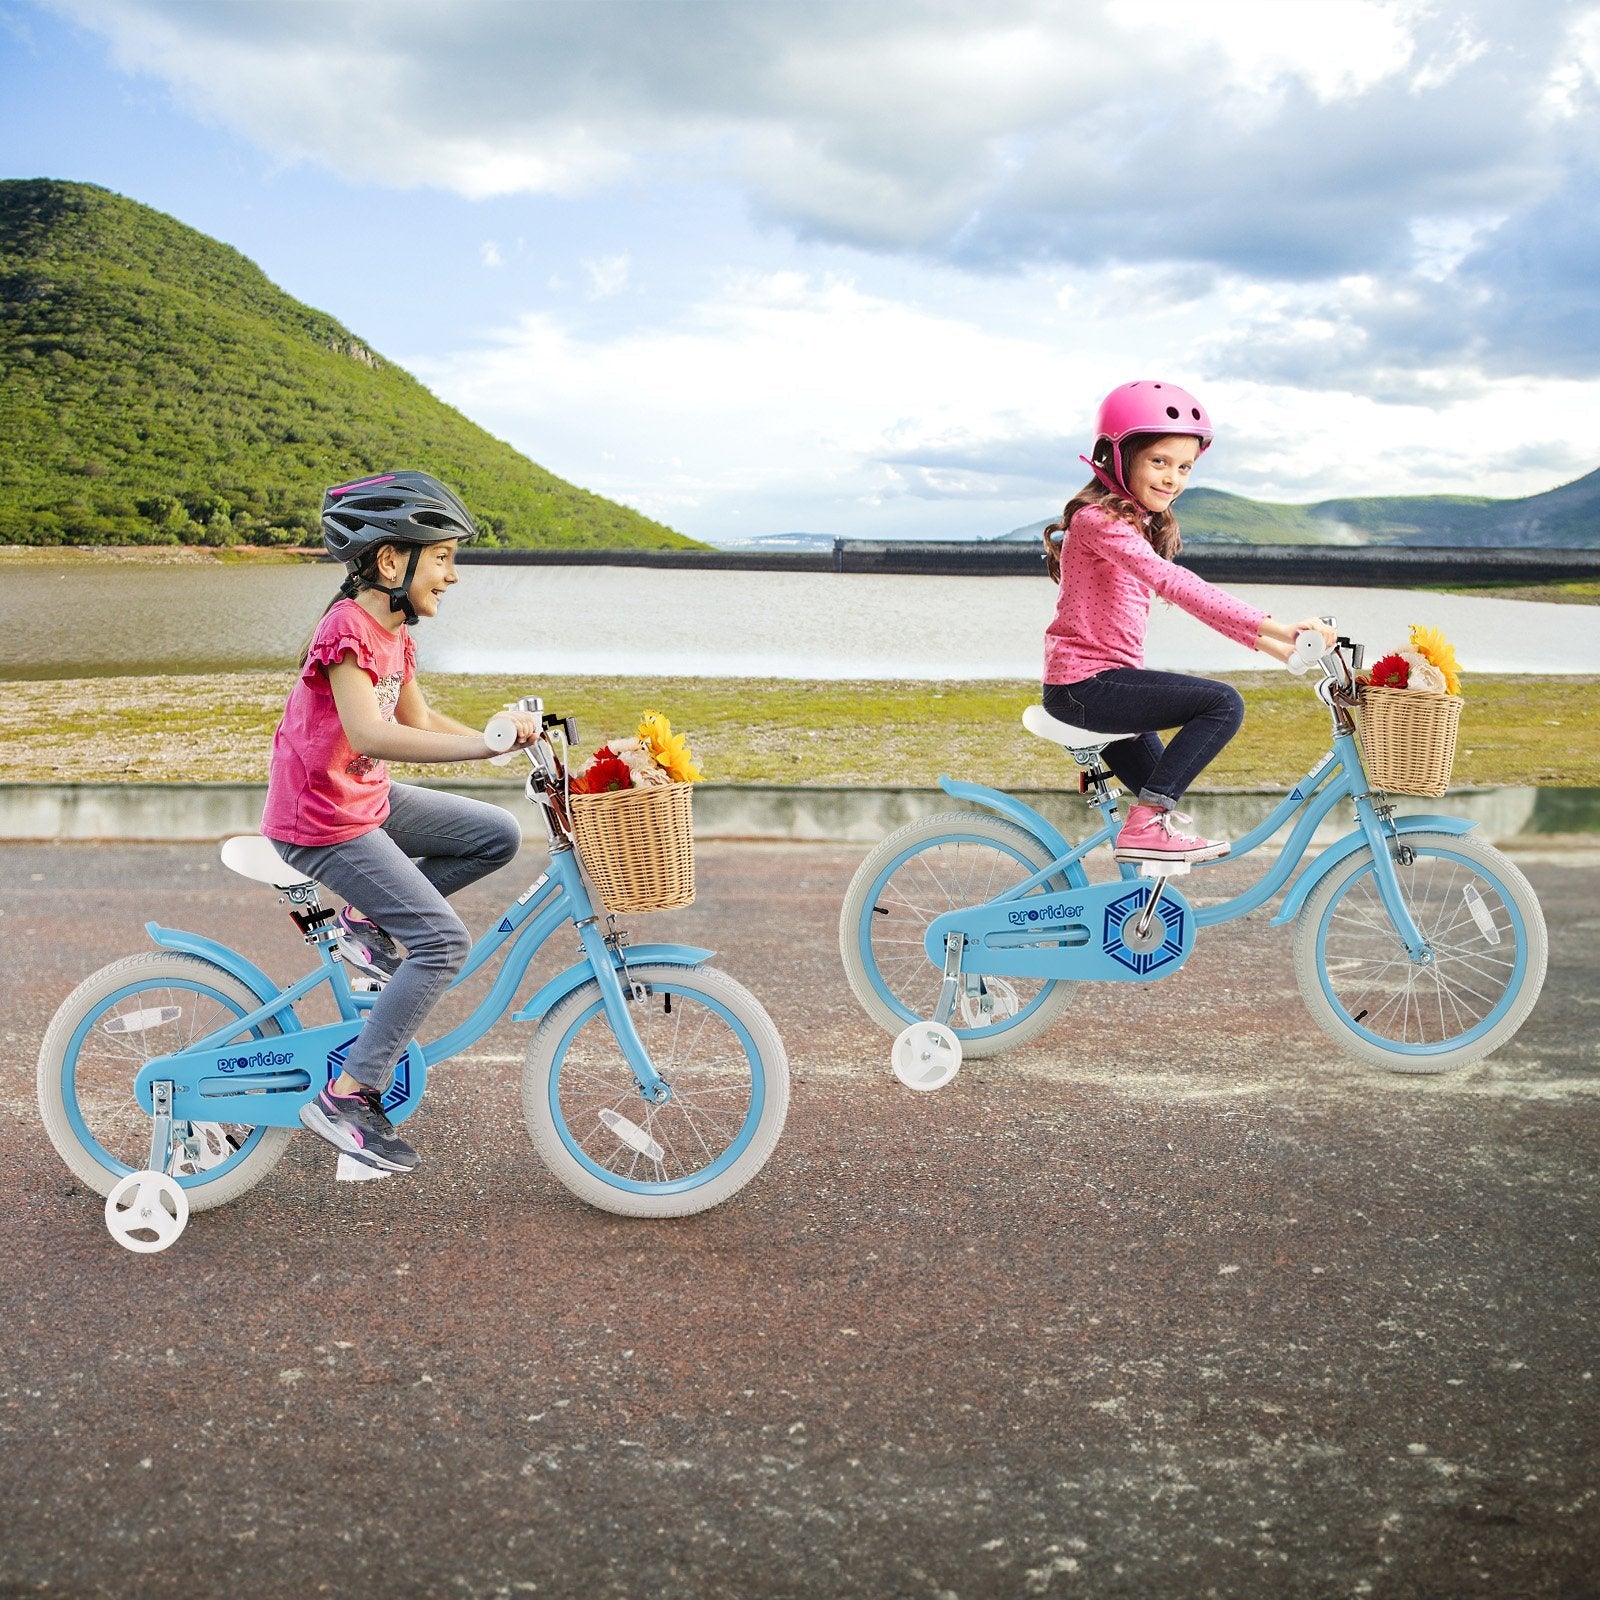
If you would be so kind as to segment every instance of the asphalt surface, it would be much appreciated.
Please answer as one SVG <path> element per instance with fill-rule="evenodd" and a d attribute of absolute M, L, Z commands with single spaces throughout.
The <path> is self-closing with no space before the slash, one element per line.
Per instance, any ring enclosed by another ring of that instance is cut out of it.
<path fill-rule="evenodd" d="M 1186 970 L 1162 985 L 1088 990 L 1042 1043 L 964 1070 L 938 1095 L 904 1091 L 841 979 L 834 928 L 854 846 L 702 845 L 695 907 L 638 922 L 638 935 L 701 942 L 765 1001 L 789 1046 L 795 1085 L 787 1132 L 764 1173 L 724 1208 L 677 1223 L 634 1223 L 584 1209 L 549 1177 L 528 1145 L 517 1096 L 525 1029 L 504 1022 L 467 1058 L 440 1068 L 408 1129 L 425 1161 L 412 1179 L 336 1186 L 331 1153 L 305 1136 L 251 1195 L 203 1214 L 164 1255 L 130 1256 L 105 1234 L 99 1199 L 72 1180 L 45 1139 L 34 1108 L 34 1058 L 48 1018 L 80 977 L 143 946 L 147 917 L 234 941 L 282 980 L 302 969 L 296 934 L 270 891 L 228 874 L 205 846 L 0 846 L 0 943 L 7 954 L 0 1067 L 0 1596 L 290 1596 L 1011 1597 L 1579 1597 L 1600 1594 L 1600 1263 L 1595 1244 L 1600 1058 L 1596 1043 L 1600 854 L 1523 857 L 1554 934 L 1550 978 L 1533 1018 L 1499 1057 L 1440 1079 L 1387 1076 L 1334 1055 L 1300 1006 L 1285 938 L 1264 917 L 1206 933 Z M 516 867 L 459 899 L 479 926 L 538 870 L 530 850 Z"/>

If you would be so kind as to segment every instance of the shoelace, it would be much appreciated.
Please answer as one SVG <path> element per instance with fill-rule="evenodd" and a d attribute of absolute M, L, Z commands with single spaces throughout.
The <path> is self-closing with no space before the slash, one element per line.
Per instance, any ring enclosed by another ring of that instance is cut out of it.
<path fill-rule="evenodd" d="M 382 1107 L 382 1096 L 379 1091 L 368 1086 L 364 1086 L 357 1091 L 358 1097 L 371 1113 L 382 1132 L 386 1134 L 393 1134 L 393 1125 Z"/>

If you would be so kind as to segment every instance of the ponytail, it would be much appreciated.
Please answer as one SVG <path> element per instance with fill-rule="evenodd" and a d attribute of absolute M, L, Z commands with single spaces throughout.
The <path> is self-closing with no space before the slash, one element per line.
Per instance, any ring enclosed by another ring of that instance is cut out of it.
<path fill-rule="evenodd" d="M 362 578 L 352 571 L 346 577 L 335 594 L 318 617 L 318 624 L 342 600 L 353 598 L 362 586 Z M 309 657 L 310 648 L 317 632 L 314 625 L 299 656 L 297 668 L 303 670 Z"/>

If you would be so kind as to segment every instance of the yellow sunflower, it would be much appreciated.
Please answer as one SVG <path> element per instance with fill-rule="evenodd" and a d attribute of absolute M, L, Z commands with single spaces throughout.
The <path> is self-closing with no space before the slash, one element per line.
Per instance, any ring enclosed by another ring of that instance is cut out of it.
<path fill-rule="evenodd" d="M 1426 659 L 1444 675 L 1447 694 L 1458 695 L 1460 691 L 1460 667 L 1453 647 L 1438 629 L 1413 624 L 1410 629 L 1410 644 L 1412 649 Z"/>
<path fill-rule="evenodd" d="M 693 760 L 683 735 L 673 733 L 668 718 L 661 713 L 646 711 L 637 730 L 637 736 L 650 752 L 656 762 L 675 782 L 700 782 L 703 775 Z"/>

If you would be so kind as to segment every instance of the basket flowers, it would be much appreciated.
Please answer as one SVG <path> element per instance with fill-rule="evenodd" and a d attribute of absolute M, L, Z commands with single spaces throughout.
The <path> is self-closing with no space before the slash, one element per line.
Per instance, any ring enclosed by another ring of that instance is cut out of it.
<path fill-rule="evenodd" d="M 1458 695 L 1460 691 L 1460 670 L 1454 649 L 1438 629 L 1413 624 L 1409 631 L 1409 648 L 1384 656 L 1373 665 L 1362 681 L 1379 688 L 1404 689 L 1428 693 Z"/>
<path fill-rule="evenodd" d="M 610 913 L 650 912 L 686 906 L 694 900 L 692 787 L 702 776 L 682 735 L 673 733 L 668 719 L 657 711 L 645 711 L 634 736 L 610 741 L 569 772 L 571 822 L 574 840 L 604 907 Z"/>
<path fill-rule="evenodd" d="M 668 718 L 659 712 L 645 711 L 634 736 L 610 741 L 568 772 L 572 794 L 595 795 L 700 781 L 703 775 L 693 759 L 684 736 L 673 732 Z"/>
<path fill-rule="evenodd" d="M 1452 771 L 1458 722 L 1462 706 L 1460 672 L 1454 649 L 1437 628 L 1412 625 L 1407 648 L 1382 657 L 1361 678 L 1357 725 L 1367 774 L 1375 787 L 1389 793 L 1437 796 L 1445 793 Z"/>

